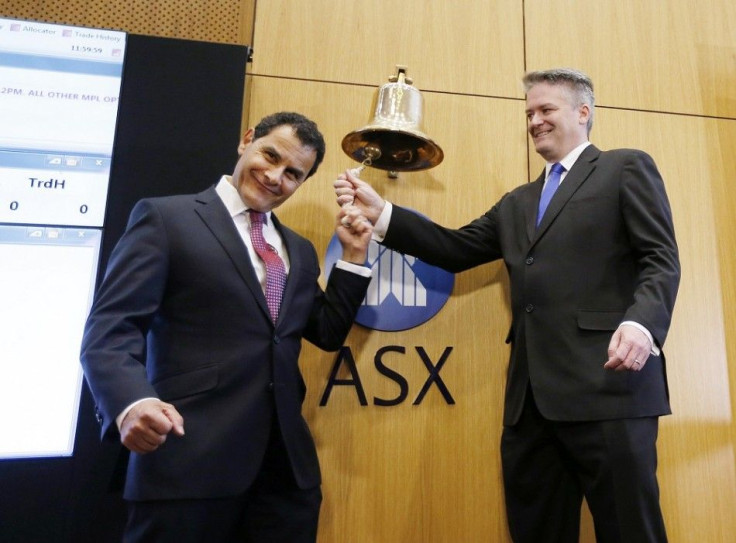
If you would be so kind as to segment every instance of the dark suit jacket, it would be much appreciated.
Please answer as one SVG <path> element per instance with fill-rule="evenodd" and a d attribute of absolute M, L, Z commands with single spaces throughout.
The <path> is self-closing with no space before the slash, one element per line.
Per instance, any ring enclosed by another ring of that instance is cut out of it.
<path fill-rule="evenodd" d="M 272 323 L 263 293 L 243 242 L 214 187 L 199 194 L 142 200 L 134 208 L 126 231 L 114 251 L 86 325 L 81 360 L 102 420 L 102 436 L 118 436 L 114 418 L 128 405 L 139 398 L 155 396 L 174 405 L 184 418 L 186 436 L 171 436 L 156 452 L 144 455 L 131 454 L 124 497 L 135 500 L 220 497 L 241 493 L 253 482 L 265 450 L 274 413 L 278 420 L 297 482 L 303 489 L 318 485 L 321 477 L 313 441 L 300 409 L 306 390 L 298 365 L 302 337 L 326 350 L 336 350 L 343 343 L 370 280 L 335 268 L 324 293 L 318 285 L 319 261 L 311 243 L 284 226 L 271 214 L 289 253 L 290 271 L 277 324 Z"/>
<path fill-rule="evenodd" d="M 504 424 L 513 425 L 520 415 L 529 382 L 540 412 L 549 419 L 564 421 L 598 420 L 662 415 L 670 412 L 664 355 L 651 356 L 641 372 L 603 370 L 611 335 L 623 320 L 633 320 L 650 330 L 658 347 L 665 343 L 680 277 L 678 254 L 670 209 L 663 182 L 651 157 L 637 150 L 617 150 L 602 152 L 591 145 L 582 153 L 556 192 L 538 229 L 535 225 L 536 212 L 545 175 L 508 193 L 487 213 L 458 230 L 445 229 L 395 205 L 384 244 L 401 252 L 412 254 L 427 262 L 457 272 L 503 257 L 510 277 L 512 322 L 508 340 L 512 345 L 506 392 Z"/>

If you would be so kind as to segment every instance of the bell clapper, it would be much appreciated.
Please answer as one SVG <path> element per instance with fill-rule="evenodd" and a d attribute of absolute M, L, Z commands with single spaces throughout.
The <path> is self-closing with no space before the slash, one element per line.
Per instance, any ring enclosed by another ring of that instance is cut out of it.
<path fill-rule="evenodd" d="M 368 145 L 363 149 L 363 153 L 365 157 L 360 166 L 357 167 L 351 170 L 351 172 L 354 176 L 358 177 L 366 167 L 371 166 L 373 160 L 380 158 L 381 154 L 380 149 L 372 145 Z"/>
<path fill-rule="evenodd" d="M 364 149 L 364 153 L 365 157 L 360 166 L 352 169 L 351 172 L 355 177 L 359 177 L 363 170 L 371 165 L 373 160 L 379 158 L 382 152 L 376 147 L 368 145 Z M 351 225 L 345 216 L 341 221 L 344 226 L 348 227 Z M 342 205 L 343 208 L 349 205 L 353 205 L 354 199 Z"/>

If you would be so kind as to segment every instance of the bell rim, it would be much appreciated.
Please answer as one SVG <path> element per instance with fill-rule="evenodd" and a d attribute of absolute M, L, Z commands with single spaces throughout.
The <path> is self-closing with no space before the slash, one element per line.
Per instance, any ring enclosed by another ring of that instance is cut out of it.
<path fill-rule="evenodd" d="M 426 160 L 405 166 L 397 165 L 390 167 L 380 166 L 381 157 L 369 165 L 371 167 L 388 171 L 419 171 L 432 168 L 440 164 L 444 158 L 444 153 L 441 147 L 433 140 L 421 131 L 395 128 L 372 124 L 353 131 L 344 136 L 341 145 L 344 152 L 353 159 L 361 162 L 366 159 L 362 152 L 368 145 L 356 145 L 369 143 L 363 135 L 373 133 L 391 133 L 410 136 L 422 141 L 423 145 L 432 151 L 425 156 Z"/>

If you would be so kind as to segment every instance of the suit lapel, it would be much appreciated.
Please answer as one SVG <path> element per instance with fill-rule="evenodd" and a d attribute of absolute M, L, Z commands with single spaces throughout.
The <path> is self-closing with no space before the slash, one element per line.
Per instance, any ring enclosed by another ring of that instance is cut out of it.
<path fill-rule="evenodd" d="M 553 196 L 550 202 L 539 226 L 534 228 L 531 239 L 538 239 L 554 221 L 557 216 L 564 208 L 567 203 L 579 188 L 588 178 L 595 168 L 595 162 L 601 152 L 591 144 L 585 149 L 566 176 Z M 536 198 L 535 207 L 533 211 L 534 217 L 531 223 L 533 225 L 536 218 L 536 211 L 541 193 L 543 183 L 544 171 L 541 178 L 539 189 L 534 191 Z"/>
<path fill-rule="evenodd" d="M 537 234 L 537 230 L 536 221 L 541 194 L 544 183 L 545 171 L 543 170 L 540 176 L 532 183 L 532 187 L 527 193 L 528 195 L 525 204 L 525 220 L 527 236 L 530 241 L 534 239 Z"/>
<path fill-rule="evenodd" d="M 233 222 L 232 218 L 214 189 L 210 188 L 196 196 L 195 211 L 228 255 L 238 273 L 249 288 L 258 304 L 270 320 L 270 313 L 268 309 L 263 291 L 257 277 L 249 256 L 248 251 Z"/>

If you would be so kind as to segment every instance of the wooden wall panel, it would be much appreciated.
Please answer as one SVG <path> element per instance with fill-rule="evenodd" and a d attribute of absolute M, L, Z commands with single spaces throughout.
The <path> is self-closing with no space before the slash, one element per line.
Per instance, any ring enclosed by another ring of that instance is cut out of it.
<path fill-rule="evenodd" d="M 709 131 L 709 141 L 712 145 L 709 149 L 709 159 L 706 166 L 709 170 L 717 170 L 722 163 L 726 175 L 714 176 L 712 188 L 713 200 L 713 209 L 718 231 L 719 266 L 721 275 L 722 304 L 724 309 L 724 325 L 727 341 L 726 348 L 730 396 L 731 414 L 717 430 L 714 438 L 718 440 L 725 462 L 732 470 L 736 464 L 736 455 L 733 450 L 736 445 L 736 424 L 733 419 L 736 414 L 736 340 L 736 255 L 736 195 L 733 182 L 736 177 L 736 156 L 733 152 L 736 142 L 736 122 L 719 122 L 716 130 Z M 726 523 L 722 528 L 723 534 L 721 542 L 733 537 L 734 527 Z M 723 499 L 725 504 L 735 504 L 734 500 Z M 680 496 L 686 496 L 684 492 Z"/>
<path fill-rule="evenodd" d="M 722 281 L 725 277 L 719 262 L 723 251 L 719 244 L 719 236 L 730 238 L 732 251 L 736 241 L 733 235 L 734 219 L 730 216 L 728 225 L 720 223 L 722 218 L 712 211 L 719 206 L 720 187 L 725 180 L 736 178 L 736 159 L 728 151 L 736 140 L 736 122 L 640 112 L 600 110 L 591 139 L 603 148 L 630 147 L 645 149 L 654 157 L 665 180 L 672 207 L 682 266 L 682 278 L 672 326 L 665 348 L 674 416 L 661 418 L 660 453 L 660 482 L 662 489 L 662 502 L 668 526 L 675 541 L 687 541 L 686 534 L 697 534 L 701 541 L 727 541 L 726 535 L 736 532 L 736 518 L 728 513 L 736 504 L 736 472 L 734 463 L 733 412 L 730 390 L 735 383 L 729 376 Z M 717 137 L 730 133 L 730 141 Z M 736 269 L 731 268 L 730 283 Z"/>
<path fill-rule="evenodd" d="M 499 459 L 489 463 L 498 450 L 500 415 L 478 417 L 486 405 L 500 410 L 504 376 L 483 366 L 505 366 L 507 353 L 501 343 L 504 327 L 488 319 L 489 307 L 507 313 L 505 273 L 497 264 L 459 275 L 454 295 L 438 317 L 419 328 L 394 335 L 355 327 L 347 343 L 353 349 L 368 396 L 391 397 L 393 385 L 372 369 L 372 355 L 381 345 L 436 345 L 439 351 L 452 337 L 457 345 L 477 344 L 461 357 L 469 369 L 464 377 L 448 365 L 447 376 L 450 389 L 467 398 L 469 410 L 437 404 L 426 419 L 422 407 L 359 407 L 351 389 L 334 392 L 327 407 L 317 407 L 335 357 L 307 347 L 303 367 L 310 390 L 305 409 L 316 436 L 325 474 L 325 505 L 320 541 L 340 541 L 349 532 L 359 541 L 442 541 L 459 530 L 470 542 L 489 530 L 499 536 L 492 541 L 507 541 L 504 524 L 488 520 L 503 513 Z M 599 108 L 591 141 L 602 148 L 635 147 L 647 150 L 657 162 L 668 187 L 683 264 L 683 277 L 671 333 L 666 345 L 674 415 L 663 419 L 660 441 L 662 501 L 672 541 L 687 541 L 694 530 L 709 541 L 725 541 L 736 525 L 728 511 L 736 504 L 732 407 L 723 309 L 722 277 L 733 283 L 732 275 L 717 264 L 725 246 L 733 247 L 733 214 L 713 215 L 713 207 L 735 208 L 731 194 L 723 204 L 724 181 L 736 177 L 736 160 L 727 150 L 736 137 L 734 122 Z M 518 151 L 526 145 L 522 102 L 462 97 L 424 92 L 426 131 L 445 148 L 446 162 L 427 173 L 402 174 L 397 182 L 388 179 L 383 172 L 368 169 L 363 176 L 391 200 L 425 212 L 444 224 L 457 225 L 482 212 L 504 192 L 525 178 L 524 157 Z M 331 234 L 331 227 L 321 232 L 316 223 L 330 219 L 332 196 L 330 185 L 333 173 L 355 165 L 338 148 L 344 134 L 364 123 L 364 112 L 376 91 L 360 87 L 254 77 L 251 94 L 254 119 L 276 108 L 295 108 L 317 118 L 328 140 L 328 156 L 318 175 L 279 214 L 317 242 L 323 252 Z M 592 525 L 586 511 L 581 542 L 594 541 Z M 399 365 L 398 370 L 411 376 L 412 385 L 421 386 L 423 374 Z M 345 116 L 334 116 L 333 104 L 340 99 L 345 105 Z M 537 156 L 531 159 L 531 178 L 543 167 Z M 305 208 L 311 200 L 323 218 Z M 443 499 L 459 505 L 450 510 Z M 720 223 L 727 216 L 730 228 Z M 497 138 L 500 130 L 510 138 Z"/>
<path fill-rule="evenodd" d="M 725 0 L 707 0 L 700 2 L 685 0 L 652 1 L 630 0 L 598 0 L 591 2 L 576 0 L 525 0 L 526 64 L 529 69 L 542 69 L 554 66 L 573 66 L 587 72 L 593 79 L 596 86 L 596 97 L 599 104 L 618 107 L 734 118 L 736 114 L 736 97 L 732 91 L 736 75 L 736 4 Z"/>
<path fill-rule="evenodd" d="M 671 333 L 666 346 L 674 415 L 662 419 L 660 443 L 662 502 L 672 542 L 706 541 L 726 542 L 736 528 L 729 512 L 736 504 L 734 401 L 730 392 L 736 384 L 728 363 L 735 355 L 736 259 L 733 255 L 736 205 L 729 183 L 736 175 L 734 160 L 736 103 L 729 90 L 736 79 L 733 28 L 734 7 L 721 1 L 704 6 L 682 1 L 668 3 L 543 1 L 517 2 L 524 11 L 523 27 L 504 31 L 504 41 L 524 32 L 526 57 L 519 61 L 514 43 L 503 46 L 511 62 L 502 64 L 481 45 L 467 58 L 468 71 L 447 72 L 447 59 L 437 64 L 419 56 L 427 44 L 437 51 L 447 34 L 464 34 L 499 5 L 478 7 L 472 22 L 447 16 L 442 27 L 427 27 L 412 2 L 396 9 L 398 22 L 378 25 L 362 16 L 368 8 L 379 16 L 389 9 L 389 2 L 355 3 L 344 8 L 316 3 L 314 14 L 323 25 L 316 38 L 300 32 L 303 14 L 287 16 L 293 1 L 260 3 L 257 12 L 251 105 L 276 104 L 273 86 L 294 78 L 337 82 L 315 102 L 302 90 L 297 97 L 279 96 L 289 103 L 301 103 L 316 115 L 327 114 L 328 139 L 338 142 L 346 132 L 363 125 L 371 113 L 363 107 L 367 94 L 354 87 L 379 87 L 395 61 L 387 56 L 386 42 L 403 33 L 423 34 L 425 40 L 399 40 L 392 50 L 417 59 L 413 75 L 425 98 L 425 130 L 446 149 L 446 162 L 428 173 L 393 182 L 372 171 L 363 175 L 390 199 L 411 206 L 448 225 L 460 225 L 525 178 L 508 166 L 518 159 L 514 145 L 528 149 L 527 179 L 536 177 L 544 164 L 527 145 L 518 80 L 525 70 L 574 65 L 594 78 L 599 109 L 591 140 L 601 148 L 636 147 L 649 151 L 658 163 L 670 193 L 683 266 L 683 278 Z M 420 408 L 406 414 L 404 405 L 387 414 L 376 407 L 357 408 L 353 397 L 338 397 L 340 410 L 317 406 L 333 357 L 308 348 L 304 362 L 310 388 L 307 412 L 318 440 L 325 473 L 325 513 L 319 541 L 335 542 L 354 537 L 357 541 L 418 542 L 455 541 L 509 541 L 504 520 L 489 521 L 504 511 L 497 453 L 500 428 L 475 427 L 481 434 L 466 435 L 459 406 L 438 406 L 431 419 L 443 422 L 443 432 L 426 426 Z M 422 327 L 398 335 L 416 344 L 463 332 L 482 342 L 482 360 L 505 367 L 507 353 L 500 344 L 498 323 L 473 324 L 489 313 L 507 312 L 504 269 L 493 266 L 458 275 L 458 285 L 472 284 L 457 290 L 440 315 Z M 466 380 L 453 369 L 446 375 L 459 394 L 481 395 L 483 403 L 500 406 L 503 376 L 483 373 Z M 388 334 L 355 328 L 349 340 L 360 354 L 357 367 L 371 371 L 371 355 Z M 467 180 L 464 190 L 477 196 L 466 204 L 438 202 L 437 197 L 455 190 L 449 180 L 458 168 Z M 292 48 L 261 43 L 258 37 L 271 34 L 277 25 L 295 30 L 288 35 Z M 474 119 L 497 109 L 499 100 L 486 100 L 466 94 L 506 97 L 513 114 Z M 448 464 L 456 443 L 468 436 L 466 463 Z M 580 542 L 595 541 L 591 519 L 585 510 Z M 497 29 L 495 21 L 472 36 L 482 44 Z M 379 395 L 389 393 L 374 375 L 368 375 Z M 453 513 L 446 497 L 459 501 L 461 514 Z M 474 458 L 486 448 L 486 471 Z M 339 39 L 323 28 L 344 27 Z M 558 28 L 564 39 L 550 40 L 551 28 Z M 303 211 L 285 207 L 298 223 Z M 346 159 L 335 145 L 340 170 Z M 505 180 L 489 188 L 485 183 L 497 177 Z M 466 495 L 458 494 L 456 480 L 465 485 Z M 474 351 L 469 366 L 480 367 Z M 454 327 L 446 314 L 464 323 Z M 486 282 L 493 280 L 477 291 L 475 281 Z M 515 17 L 500 21 L 515 27 Z M 447 103 L 453 104 L 454 114 L 446 114 Z M 375 61 L 364 61 L 369 49 Z M 479 422 L 475 410 L 468 420 Z M 304 53 L 316 58 L 304 63 Z"/>
<path fill-rule="evenodd" d="M 422 326 L 402 332 L 378 332 L 355 326 L 346 343 L 352 350 L 369 405 L 361 407 L 353 387 L 335 387 L 326 406 L 318 406 L 337 355 L 305 346 L 302 368 L 309 388 L 304 410 L 316 438 L 324 475 L 324 502 L 319 541 L 390 542 L 477 541 L 480 534 L 492 541 L 507 541 L 499 456 L 500 421 L 508 348 L 503 342 L 509 326 L 506 274 L 500 262 L 457 275 L 453 295 L 438 315 Z M 498 130 L 511 123 L 523 127 L 523 102 L 462 97 L 424 92 L 426 128 L 443 147 L 447 158 L 439 167 L 424 173 L 401 174 L 397 180 L 388 179 L 385 172 L 367 169 L 363 176 L 393 201 L 413 208 L 447 224 L 458 225 L 486 211 L 502 193 L 527 179 L 523 128 L 507 138 L 497 138 Z M 357 165 L 339 149 L 342 136 L 363 124 L 376 89 L 355 86 L 255 77 L 250 92 L 253 120 L 277 109 L 297 109 L 317 120 L 328 141 L 328 152 L 322 168 L 278 212 L 280 219 L 316 242 L 318 252 L 323 255 L 332 233 L 337 210 L 331 185 L 338 172 Z M 385 362 L 406 377 L 409 384 L 408 400 L 395 407 L 374 406 L 373 398 L 394 398 L 398 392 L 396 384 L 377 372 L 373 363 L 376 350 L 388 345 L 405 346 L 406 353 L 387 357 Z M 422 346 L 435 363 L 448 345 L 454 348 L 440 373 L 456 403 L 449 406 L 434 385 L 421 404 L 411 406 L 428 375 L 414 348 Z M 339 101 L 346 115 L 336 116 L 332 105 Z M 340 378 L 351 378 L 344 366 Z"/>
<path fill-rule="evenodd" d="M 419 0 L 396 2 L 377 0 L 338 2 L 331 0 L 310 0 L 308 10 L 295 0 L 270 0 L 258 3 L 255 38 L 258 44 L 253 64 L 253 74 L 378 85 L 385 83 L 397 64 L 407 64 L 417 87 L 421 89 L 492 96 L 524 96 L 517 76 L 523 65 L 523 36 L 522 3 L 517 0 L 478 1 L 469 3 Z"/>

